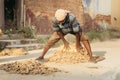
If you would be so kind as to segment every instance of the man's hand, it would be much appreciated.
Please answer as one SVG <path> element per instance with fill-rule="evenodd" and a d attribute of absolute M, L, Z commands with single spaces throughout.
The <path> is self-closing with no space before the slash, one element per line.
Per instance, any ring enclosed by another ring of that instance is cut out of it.
<path fill-rule="evenodd" d="M 69 43 L 65 40 L 64 35 L 63 33 L 59 31 L 60 32 L 57 32 L 60 37 L 62 40 L 64 44 L 64 48 L 67 49 L 71 48 L 69 47 Z"/>
<path fill-rule="evenodd" d="M 69 43 L 66 41 L 64 41 L 64 47 L 65 49 L 69 49 L 70 47 L 69 48 Z"/>
<path fill-rule="evenodd" d="M 82 51 L 80 50 L 84 48 L 79 44 L 76 44 L 76 49 L 78 52 Z"/>

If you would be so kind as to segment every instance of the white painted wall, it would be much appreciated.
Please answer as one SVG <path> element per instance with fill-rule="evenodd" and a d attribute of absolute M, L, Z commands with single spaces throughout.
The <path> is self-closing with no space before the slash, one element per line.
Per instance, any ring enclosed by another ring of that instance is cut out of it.
<path fill-rule="evenodd" d="M 111 0 L 98 0 L 98 13 L 106 15 L 110 15 L 111 13 Z"/>
<path fill-rule="evenodd" d="M 83 1 L 83 5 L 86 10 L 87 10 L 89 9 L 88 8 L 92 10 L 93 11 L 98 14 L 109 15 L 111 14 L 111 0 L 81 0 Z M 87 9 L 86 9 L 86 8 L 87 8 Z"/>

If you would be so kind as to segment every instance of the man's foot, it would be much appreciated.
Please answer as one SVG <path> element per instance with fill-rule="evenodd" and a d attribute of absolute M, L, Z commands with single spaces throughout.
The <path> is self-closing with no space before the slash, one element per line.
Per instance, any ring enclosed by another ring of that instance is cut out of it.
<path fill-rule="evenodd" d="M 97 63 L 97 61 L 93 58 L 92 57 L 89 61 L 92 63 Z"/>
<path fill-rule="evenodd" d="M 40 61 L 44 59 L 43 57 L 39 57 L 34 60 L 36 60 Z"/>

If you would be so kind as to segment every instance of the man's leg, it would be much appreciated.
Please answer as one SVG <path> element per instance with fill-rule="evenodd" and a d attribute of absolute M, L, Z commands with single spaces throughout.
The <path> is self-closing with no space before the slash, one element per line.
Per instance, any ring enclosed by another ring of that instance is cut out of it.
<path fill-rule="evenodd" d="M 56 33 L 58 32 L 54 32 L 48 41 L 44 48 L 42 53 L 38 59 L 37 57 L 37 61 L 39 59 L 44 59 L 44 57 L 47 52 L 54 44 L 60 40 L 60 38 L 58 34 Z"/>
<path fill-rule="evenodd" d="M 82 33 L 82 34 L 80 38 L 83 43 L 83 44 L 87 50 L 88 53 L 90 57 L 90 60 L 93 61 L 93 58 L 91 48 L 88 38 Z"/>

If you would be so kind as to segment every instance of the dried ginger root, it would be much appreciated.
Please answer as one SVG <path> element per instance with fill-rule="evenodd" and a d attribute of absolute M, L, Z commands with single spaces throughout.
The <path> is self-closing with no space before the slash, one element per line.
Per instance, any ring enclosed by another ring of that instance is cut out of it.
<path fill-rule="evenodd" d="M 54 55 L 50 57 L 49 60 L 49 61 L 59 63 L 74 63 L 72 64 L 77 63 L 84 62 L 88 62 L 90 58 L 85 48 L 81 49 L 81 51 L 80 52 L 76 51 L 76 49 L 75 44 L 70 44 L 70 49 L 65 49 L 63 45 L 58 48 L 58 50 L 55 50 L 57 51 L 53 54 Z"/>
<path fill-rule="evenodd" d="M 7 49 L 8 48 L 5 49 L 0 52 L 0 56 L 15 56 L 26 55 L 27 53 L 27 51 L 22 48 L 17 48 Z"/>
<path fill-rule="evenodd" d="M 34 60 L 30 59 L 32 60 L 18 61 L 12 63 L 4 64 L 0 65 L 0 70 L 5 70 L 6 72 L 18 74 L 27 74 L 25 75 L 31 74 L 35 74 L 33 75 L 38 74 L 44 75 L 42 74 L 46 75 L 51 74 L 55 72 L 62 72 L 62 71 L 56 68 L 48 67 L 47 66 L 43 64 L 38 61 Z"/>

